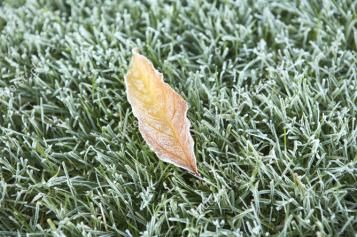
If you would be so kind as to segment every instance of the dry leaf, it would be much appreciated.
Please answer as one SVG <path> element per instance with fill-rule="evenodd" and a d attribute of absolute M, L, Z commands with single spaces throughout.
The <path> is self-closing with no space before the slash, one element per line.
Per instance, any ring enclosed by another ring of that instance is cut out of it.
<path fill-rule="evenodd" d="M 145 141 L 161 160 L 168 162 L 192 172 L 194 175 L 199 176 L 198 170 L 196 164 L 196 160 L 193 149 L 194 143 L 190 133 L 190 123 L 186 116 L 188 106 L 184 99 L 171 88 L 168 84 L 164 82 L 162 74 L 158 72 L 147 58 L 133 51 L 132 61 L 128 72 L 125 79 L 128 100 L 133 110 L 134 116 L 138 119 L 140 132 Z"/>

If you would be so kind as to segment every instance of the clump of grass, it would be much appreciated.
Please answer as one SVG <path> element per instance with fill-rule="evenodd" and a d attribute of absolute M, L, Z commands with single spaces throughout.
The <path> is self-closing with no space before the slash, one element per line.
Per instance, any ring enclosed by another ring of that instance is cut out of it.
<path fill-rule="evenodd" d="M 357 138 L 356 5 L 355 1 L 294 1 L 279 3 L 268 1 L 172 1 L 168 2 L 104 1 L 57 1 L 29 0 L 12 4 L 8 1 L 1 3 L 0 14 L 0 235 L 97 236 L 240 236 L 244 235 L 267 236 L 353 236 L 357 228 L 356 187 Z M 137 47 L 164 73 L 166 81 L 180 92 L 190 104 L 188 116 L 191 121 L 198 164 L 204 180 L 198 180 L 176 167 L 160 162 L 143 142 L 126 98 L 123 80 L 133 46 Z"/>

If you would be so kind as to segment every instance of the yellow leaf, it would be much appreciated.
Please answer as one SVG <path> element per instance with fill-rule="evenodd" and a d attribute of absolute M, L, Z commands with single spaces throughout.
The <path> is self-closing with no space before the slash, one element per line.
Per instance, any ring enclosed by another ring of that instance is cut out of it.
<path fill-rule="evenodd" d="M 193 147 L 194 143 L 190 131 L 190 123 L 186 116 L 188 106 L 184 99 L 171 88 L 168 84 L 164 82 L 162 74 L 158 72 L 147 58 L 133 51 L 133 54 L 130 67 L 125 79 L 128 100 L 131 105 L 134 115 L 138 120 L 140 133 L 146 142 L 159 158 L 164 161 L 185 169 L 191 172 L 196 176 L 200 176 L 196 164 L 196 160 Z"/>

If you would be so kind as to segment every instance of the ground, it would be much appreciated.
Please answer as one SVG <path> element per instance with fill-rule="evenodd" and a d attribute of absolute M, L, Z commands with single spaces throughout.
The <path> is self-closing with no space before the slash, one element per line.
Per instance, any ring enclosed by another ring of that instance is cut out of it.
<path fill-rule="evenodd" d="M 76 0 L 0 0 L 0 236 L 152 236 L 354 236 L 357 228 L 357 148 L 357 73 L 356 69 L 357 53 L 357 2 L 352 0 L 297 1 L 222 1 L 192 0 L 188 1 Z M 202 180 L 175 166 L 159 161 L 141 137 L 125 93 L 124 79 L 133 48 L 148 57 L 164 76 L 166 82 L 187 100 L 198 165 Z"/>

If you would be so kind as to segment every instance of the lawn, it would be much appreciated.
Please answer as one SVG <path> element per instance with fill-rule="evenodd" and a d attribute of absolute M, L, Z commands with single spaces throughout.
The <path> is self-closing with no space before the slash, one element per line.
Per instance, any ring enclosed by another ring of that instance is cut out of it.
<path fill-rule="evenodd" d="M 279 236 L 356 236 L 357 222 L 357 2 L 353 0 L 294 1 L 240 0 L 141 1 L 125 0 L 0 0 L 0 236 Z M 195 153 L 202 180 L 175 166 L 159 161 L 140 135 L 136 121 L 126 97 L 124 81 L 133 47 L 150 59 L 166 80 L 189 104 L 188 117 L 191 122 L 191 133 L 195 142 Z"/>

